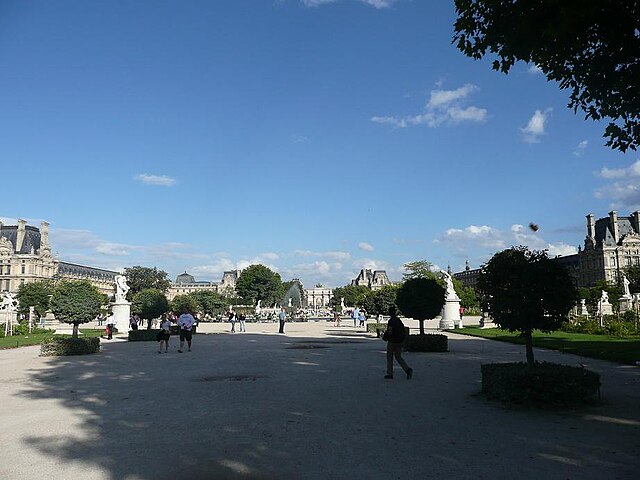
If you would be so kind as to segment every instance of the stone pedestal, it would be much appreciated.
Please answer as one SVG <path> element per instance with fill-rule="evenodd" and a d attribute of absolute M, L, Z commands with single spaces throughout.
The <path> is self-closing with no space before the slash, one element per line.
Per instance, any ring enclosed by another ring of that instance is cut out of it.
<path fill-rule="evenodd" d="M 456 323 L 461 324 L 459 314 L 460 304 L 458 298 L 450 298 L 446 300 L 445 304 L 442 310 L 441 317 L 439 324 L 439 329 L 450 329 L 455 328 Z"/>
<path fill-rule="evenodd" d="M 598 304 L 598 316 L 608 315 L 612 315 L 613 313 L 613 309 L 611 303 L 607 301 L 603 302 L 604 301 L 599 301 Z"/>
<path fill-rule="evenodd" d="M 633 300 L 631 296 L 623 295 L 619 300 L 619 305 L 620 313 L 623 313 L 629 310 L 632 310 L 633 306 L 632 302 Z"/>
<path fill-rule="evenodd" d="M 112 308 L 113 319 L 115 328 L 117 329 L 119 333 L 125 333 L 129 331 L 130 327 L 130 308 L 131 304 L 125 300 L 113 303 Z"/>
<path fill-rule="evenodd" d="M 483 329 L 493 328 L 497 328 L 497 326 L 487 312 L 482 312 L 481 314 L 481 318 L 479 324 L 480 328 Z"/>
<path fill-rule="evenodd" d="M 584 316 L 588 317 L 588 312 L 585 299 L 581 299 L 578 311 L 578 313 L 580 316 Z"/>
<path fill-rule="evenodd" d="M 56 330 L 60 324 L 60 323 L 55 317 L 51 311 L 48 311 L 45 315 L 41 320 L 44 324 L 44 328 L 54 330 Z"/>
<path fill-rule="evenodd" d="M 17 312 L 13 310 L 2 310 L 0 313 L 0 327 L 4 333 L 10 336 L 13 332 L 13 327 L 18 324 Z M 7 319 L 9 319 L 9 325 L 7 328 Z M 8 330 L 11 329 L 11 331 Z"/>

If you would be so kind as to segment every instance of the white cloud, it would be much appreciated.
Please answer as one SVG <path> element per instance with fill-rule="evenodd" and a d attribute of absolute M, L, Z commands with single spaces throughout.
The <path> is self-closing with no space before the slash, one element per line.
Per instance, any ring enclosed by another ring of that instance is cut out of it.
<path fill-rule="evenodd" d="M 505 244 L 502 232 L 486 225 L 480 226 L 471 225 L 463 229 L 458 229 L 452 228 L 447 230 L 444 236 L 441 240 L 450 242 L 461 243 L 474 243 L 486 248 L 504 248 Z"/>
<path fill-rule="evenodd" d="M 588 145 L 588 140 L 583 140 L 577 145 L 573 152 L 573 155 L 580 157 L 583 155 Z"/>
<path fill-rule="evenodd" d="M 148 185 L 161 186 L 171 187 L 177 182 L 174 178 L 164 175 L 156 175 L 144 173 L 145 174 L 139 174 L 133 177 L 135 181 L 136 180 Z"/>
<path fill-rule="evenodd" d="M 559 242 L 555 244 L 547 244 L 548 256 L 551 258 L 558 256 L 565 256 L 575 254 L 577 253 L 577 248 L 573 246 L 566 244 L 562 242 Z"/>
<path fill-rule="evenodd" d="M 336 2 L 338 0 L 301 0 L 302 3 L 307 7 L 317 7 L 322 5 Z"/>
<path fill-rule="evenodd" d="M 455 125 L 465 122 L 472 122 L 481 123 L 487 120 L 487 110 L 474 106 L 463 107 L 463 104 L 472 93 L 478 90 L 478 87 L 472 84 L 467 84 L 454 90 L 444 90 L 440 89 L 432 90 L 424 108 L 424 112 L 416 115 L 400 117 L 392 116 L 373 116 L 370 120 L 375 123 L 391 125 L 397 128 L 405 128 L 410 126 L 423 125 L 434 128 L 444 124 L 449 125 Z"/>
<path fill-rule="evenodd" d="M 615 180 L 595 190 L 595 197 L 601 199 L 609 199 L 612 201 L 611 206 L 614 208 L 627 208 L 634 210 L 640 208 L 640 160 L 638 160 L 626 168 L 610 169 L 604 166 L 599 173 L 600 177 L 607 180 Z"/>
<path fill-rule="evenodd" d="M 528 122 L 527 126 L 520 129 L 524 141 L 528 143 L 537 143 L 540 141 L 540 137 L 545 134 L 545 126 L 548 117 L 552 110 L 552 108 L 548 108 L 543 111 L 537 109 Z"/>
<path fill-rule="evenodd" d="M 537 65 L 533 64 L 527 70 L 529 74 L 535 75 L 539 74 L 543 74 L 543 72 L 541 68 Z"/>
<path fill-rule="evenodd" d="M 373 7 L 377 9 L 382 9 L 391 7 L 397 0 L 358 0 L 362 3 Z M 337 2 L 339 0 L 301 0 L 302 4 L 303 4 L 307 7 L 312 7 L 314 8 L 323 5 Z"/>
<path fill-rule="evenodd" d="M 302 135 L 294 135 L 293 138 L 293 143 L 304 143 L 308 141 L 310 139 L 306 136 Z"/>
<path fill-rule="evenodd" d="M 373 251 L 374 249 L 374 247 L 370 244 L 366 242 L 361 242 L 358 244 L 358 248 L 361 250 L 366 251 Z"/>

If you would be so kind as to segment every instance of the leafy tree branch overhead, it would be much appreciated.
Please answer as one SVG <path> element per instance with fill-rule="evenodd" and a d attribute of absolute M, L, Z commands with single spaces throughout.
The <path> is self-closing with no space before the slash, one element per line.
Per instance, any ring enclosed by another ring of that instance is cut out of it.
<path fill-rule="evenodd" d="M 561 89 L 567 89 L 571 92 L 568 106 L 576 112 L 580 110 L 593 120 L 610 119 L 604 133 L 607 146 L 624 152 L 628 149 L 636 150 L 640 144 L 640 0 L 455 0 L 457 16 L 453 41 L 459 50 L 471 58 L 480 59 L 489 53 L 494 57 L 493 68 L 506 74 L 518 60 L 537 65 L 549 80 L 558 81 Z"/>

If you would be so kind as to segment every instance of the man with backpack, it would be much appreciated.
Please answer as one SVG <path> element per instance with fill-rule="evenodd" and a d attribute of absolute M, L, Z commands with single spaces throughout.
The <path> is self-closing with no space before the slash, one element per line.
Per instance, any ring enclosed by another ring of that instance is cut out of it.
<path fill-rule="evenodd" d="M 391 306 L 389 309 L 390 318 L 387 324 L 387 328 L 383 336 L 383 340 L 387 341 L 387 375 L 384 376 L 385 379 L 393 379 L 393 358 L 395 358 L 406 374 L 407 380 L 411 379 L 413 374 L 413 369 L 409 367 L 402 357 L 402 345 L 404 341 L 406 333 L 404 324 L 397 315 L 397 311 L 395 306 Z"/>

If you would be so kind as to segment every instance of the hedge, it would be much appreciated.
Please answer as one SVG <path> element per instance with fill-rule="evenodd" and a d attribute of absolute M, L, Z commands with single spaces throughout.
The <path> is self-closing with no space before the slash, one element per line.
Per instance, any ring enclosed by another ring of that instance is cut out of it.
<path fill-rule="evenodd" d="M 592 402 L 598 398 L 600 393 L 600 375 L 582 367 L 576 367 L 543 362 L 537 363 L 533 368 L 529 368 L 526 363 L 513 363 L 485 364 L 481 365 L 482 381 L 482 392 L 490 398 L 512 403 L 538 405 L 574 405 Z"/>
<path fill-rule="evenodd" d="M 422 335 L 418 334 L 419 335 L 407 335 L 405 342 L 405 348 L 407 351 L 430 352 L 448 352 L 448 337 L 443 334 L 426 334 Z"/>
<path fill-rule="evenodd" d="M 382 334 L 386 329 L 388 324 L 384 323 L 368 323 L 367 322 L 366 327 L 368 333 L 375 333 L 378 338 L 382 336 Z"/>
<path fill-rule="evenodd" d="M 54 337 L 54 338 L 42 342 L 41 347 L 41 356 L 59 356 L 82 355 L 98 353 L 100 349 L 100 341 L 99 337 L 85 338 Z"/>
<path fill-rule="evenodd" d="M 153 329 L 149 330 L 145 329 L 140 329 L 136 330 L 130 330 L 128 333 L 128 341 L 157 341 L 157 336 L 160 329 Z M 170 333 L 172 335 L 179 335 L 179 330 L 177 326 L 171 326 Z M 192 334 L 196 334 L 196 326 L 192 326 Z"/>

